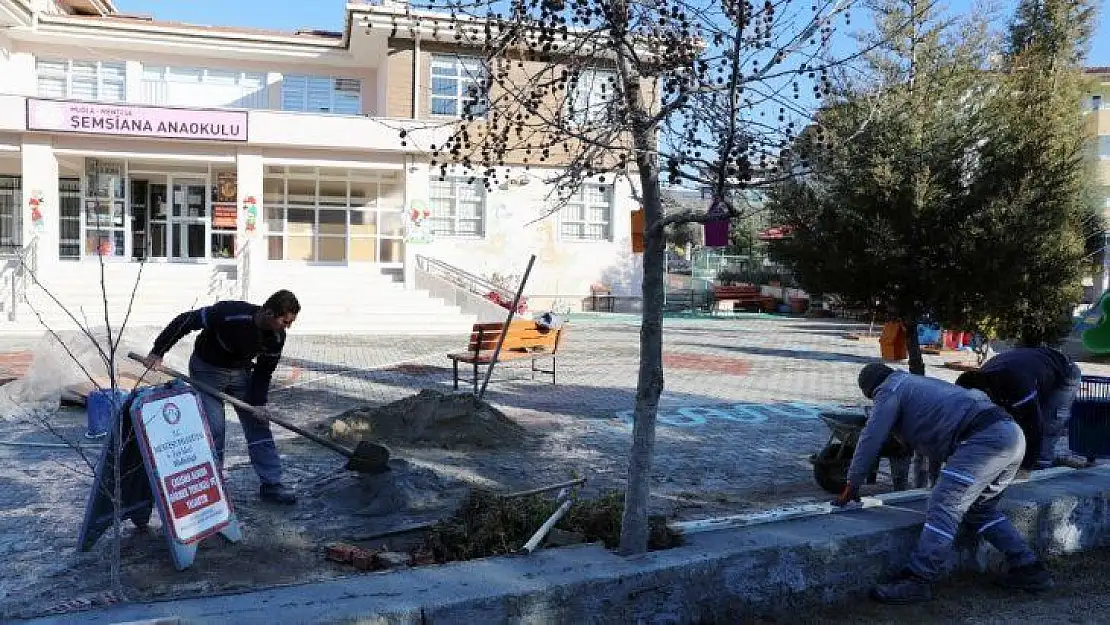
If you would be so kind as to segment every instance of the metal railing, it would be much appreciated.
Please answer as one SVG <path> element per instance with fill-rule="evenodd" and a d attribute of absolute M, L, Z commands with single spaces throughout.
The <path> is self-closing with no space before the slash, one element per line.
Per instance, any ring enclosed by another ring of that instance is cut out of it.
<path fill-rule="evenodd" d="M 33 237 L 27 245 L 0 245 L 0 260 L 3 264 L 2 273 L 7 284 L 10 299 L 8 303 L 8 319 L 13 322 L 17 320 L 19 304 L 26 300 L 28 277 L 34 280 L 37 269 L 37 255 L 38 241 L 37 237 Z"/>
<path fill-rule="evenodd" d="M 252 239 L 246 237 L 246 240 L 236 253 L 237 267 L 236 279 L 238 283 L 239 291 L 239 297 L 244 301 L 249 301 L 250 293 L 250 277 L 251 272 L 250 253 L 252 245 Z"/>
<path fill-rule="evenodd" d="M 516 294 L 486 279 L 478 276 L 437 259 L 417 254 L 416 259 L 418 269 L 428 274 L 436 276 L 470 292 L 476 295 L 485 296 L 491 292 L 495 292 L 504 300 L 510 302 Z"/>
<path fill-rule="evenodd" d="M 415 288 L 427 291 L 431 297 L 443 300 L 446 304 L 457 307 L 465 314 L 476 316 L 479 322 L 503 321 L 506 309 L 490 300 L 487 296 L 490 292 L 497 292 L 502 300 L 510 303 L 515 295 L 487 280 L 444 262 L 417 254 L 417 266 L 415 276 Z"/>

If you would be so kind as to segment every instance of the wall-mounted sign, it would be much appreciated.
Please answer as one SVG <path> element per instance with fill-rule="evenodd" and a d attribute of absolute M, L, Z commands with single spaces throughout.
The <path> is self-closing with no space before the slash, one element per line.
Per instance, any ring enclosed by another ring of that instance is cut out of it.
<path fill-rule="evenodd" d="M 237 200 L 237 176 L 236 172 L 221 172 L 217 174 L 217 202 L 226 203 L 235 203 Z"/>
<path fill-rule="evenodd" d="M 248 135 L 248 112 L 242 111 L 191 109 L 51 100 L 28 98 L 27 103 L 27 130 L 154 138 L 246 142 Z"/>
<path fill-rule="evenodd" d="M 237 228 L 237 208 L 235 202 L 227 203 L 222 202 L 213 204 L 213 214 L 212 227 L 218 229 L 228 229 L 233 230 Z"/>

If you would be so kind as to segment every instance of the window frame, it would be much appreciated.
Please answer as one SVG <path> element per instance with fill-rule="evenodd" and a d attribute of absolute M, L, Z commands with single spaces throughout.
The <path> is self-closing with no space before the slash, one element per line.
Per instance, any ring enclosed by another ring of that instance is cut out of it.
<path fill-rule="evenodd" d="M 611 242 L 615 239 L 613 229 L 615 209 L 615 195 L 613 183 L 585 182 L 580 185 L 559 212 L 559 238 L 564 241 L 592 243 L 605 242 Z M 601 188 L 605 204 L 589 202 L 586 192 L 586 188 Z M 606 220 L 598 221 L 590 219 L 590 208 L 604 205 L 606 211 Z M 606 231 L 602 237 L 592 237 L 587 234 L 588 230 L 591 225 L 602 225 Z M 571 235 L 566 232 L 566 225 L 573 225 L 580 226 L 582 234 L 578 235 Z M 579 217 L 567 220 L 568 212 L 573 206 L 580 211 Z"/>
<path fill-rule="evenodd" d="M 568 89 L 564 113 L 570 124 L 578 126 L 586 126 L 598 123 L 612 123 L 612 107 L 616 97 L 616 85 L 617 73 L 615 69 L 603 68 L 583 68 L 579 73 L 577 81 L 572 89 Z M 608 95 L 608 104 L 604 100 L 605 94 L 601 93 L 594 86 L 599 85 L 612 85 L 611 91 Z M 578 107 L 583 98 L 585 98 L 585 107 Z M 612 77 L 612 81 L 607 80 Z"/>
<path fill-rule="evenodd" d="M 431 214 L 430 219 L 433 236 L 438 237 L 465 239 L 485 239 L 488 226 L 488 192 L 480 178 L 467 175 L 451 174 L 444 177 L 433 174 L 429 182 L 428 205 Z M 460 200 L 459 188 L 472 185 L 477 191 L 480 199 L 477 217 L 462 217 L 459 210 Z M 435 195 L 437 184 L 450 183 L 451 189 L 451 196 L 446 198 Z M 445 200 L 450 201 L 451 216 L 437 216 L 438 203 Z M 463 232 L 460 228 L 460 223 L 477 221 L 476 232 Z M 446 220 L 450 218 L 452 230 L 448 231 L 436 228 L 437 220 Z"/>
<path fill-rule="evenodd" d="M 279 95 L 279 110 L 287 112 L 295 112 L 328 115 L 359 116 L 363 114 L 363 104 L 362 93 L 363 83 L 362 79 L 338 76 L 310 74 L 283 74 L 281 81 L 281 87 Z M 309 110 L 310 92 L 310 86 L 313 81 L 329 81 L 327 111 Z M 303 81 L 300 108 L 293 108 L 287 107 L 287 94 L 288 86 L 297 81 Z M 354 112 L 337 111 L 336 107 L 341 98 L 336 97 L 344 93 L 353 94 L 354 106 Z M 345 82 L 347 87 L 354 86 L 358 88 L 354 91 L 340 88 Z"/>
<path fill-rule="evenodd" d="M 89 64 L 94 65 L 95 79 L 95 96 L 90 100 L 81 101 L 106 102 L 128 102 L 127 88 L 128 84 L 126 63 L 121 61 L 107 61 L 97 60 L 93 61 L 66 59 L 42 56 L 35 58 L 35 75 L 36 93 L 38 97 L 50 97 L 57 98 L 58 96 L 42 95 L 41 82 L 44 76 L 55 80 L 64 79 L 65 83 L 65 92 L 61 99 L 72 100 L 76 99 L 73 94 L 74 73 L 73 69 L 75 63 L 82 65 Z M 105 84 L 118 85 L 121 97 L 117 99 L 104 98 Z M 106 80 L 104 67 L 118 68 L 119 81 L 114 80 L 114 75 L 110 80 Z M 64 63 L 64 69 L 59 73 L 54 67 L 44 74 L 43 69 L 43 64 L 57 64 Z"/>
<path fill-rule="evenodd" d="M 465 85 L 474 85 L 478 93 L 476 106 L 471 107 L 471 113 L 475 119 L 485 119 L 490 106 L 488 91 L 484 83 L 489 79 L 490 71 L 483 57 L 472 55 L 438 53 L 430 55 L 428 78 L 428 113 L 430 117 L 448 119 L 462 119 L 464 114 L 464 101 L 468 96 Z M 433 84 L 436 79 L 453 81 L 455 85 L 455 95 L 436 94 Z M 443 102 L 454 102 L 454 113 L 436 112 L 434 104 L 437 100 Z M 441 67 L 450 63 L 455 74 L 436 74 L 437 64 Z M 473 63 L 479 68 L 480 75 L 475 76 L 466 64 Z"/>

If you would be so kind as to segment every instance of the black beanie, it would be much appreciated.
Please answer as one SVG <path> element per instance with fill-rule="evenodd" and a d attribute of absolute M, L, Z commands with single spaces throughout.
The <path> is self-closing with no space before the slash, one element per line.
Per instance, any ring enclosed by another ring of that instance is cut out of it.
<path fill-rule="evenodd" d="M 868 399 L 872 399 L 876 390 L 894 370 L 885 364 L 877 363 L 871 363 L 864 366 L 860 372 L 858 380 L 859 387 L 863 393 Z"/>

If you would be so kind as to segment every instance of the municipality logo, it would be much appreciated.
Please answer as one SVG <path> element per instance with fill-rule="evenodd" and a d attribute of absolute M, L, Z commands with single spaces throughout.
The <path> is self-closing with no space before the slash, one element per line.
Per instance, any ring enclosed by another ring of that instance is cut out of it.
<path fill-rule="evenodd" d="M 175 425 L 181 420 L 181 413 L 179 408 L 173 403 L 168 403 L 163 406 L 162 415 L 165 421 L 170 425 Z"/>

